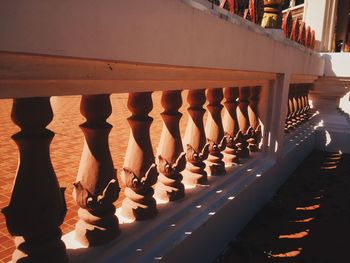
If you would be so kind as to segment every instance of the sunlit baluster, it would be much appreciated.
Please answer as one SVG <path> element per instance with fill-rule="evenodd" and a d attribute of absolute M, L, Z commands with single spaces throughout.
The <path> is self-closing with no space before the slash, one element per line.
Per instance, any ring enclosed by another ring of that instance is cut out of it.
<path fill-rule="evenodd" d="M 236 141 L 237 141 L 236 145 L 238 148 L 238 157 L 243 158 L 248 158 L 249 156 L 249 150 L 248 145 L 250 144 L 246 141 L 251 137 L 247 133 L 249 128 L 249 124 L 248 109 L 249 102 L 248 100 L 250 93 L 249 87 L 241 87 L 239 90 L 239 101 L 237 109 L 237 115 L 239 127 L 239 132 L 238 132 Z"/>
<path fill-rule="evenodd" d="M 60 189 L 50 158 L 50 144 L 54 136 L 53 132 L 45 128 L 53 120 L 53 114 L 49 98 L 44 97 L 42 98 L 34 98 L 14 99 L 11 117 L 14 123 L 20 127 L 21 131 L 13 135 L 12 138 L 16 143 L 19 149 L 19 163 L 11 197 L 8 207 L 3 209 L 6 218 L 6 222 L 9 232 L 14 236 L 16 248 L 12 257 L 12 262 L 68 262 L 64 244 L 61 240 L 61 231 L 59 227 L 63 222 L 66 211 L 66 206 L 64 198 L 64 189 Z"/>
<path fill-rule="evenodd" d="M 305 121 L 304 114 L 304 110 L 303 97 L 302 99 L 303 95 L 303 91 L 304 89 L 303 85 L 299 85 L 298 88 L 297 96 L 297 100 L 299 111 L 299 117 L 300 123 L 303 123 Z"/>
<path fill-rule="evenodd" d="M 123 168 L 121 175 L 122 180 L 126 186 L 125 193 L 125 198 L 122 204 L 121 215 L 132 220 L 142 220 L 149 219 L 157 215 L 156 201 L 153 197 L 154 189 L 151 187 L 156 183 L 158 174 L 150 138 L 150 126 L 153 120 L 148 114 L 153 108 L 151 92 L 142 92 L 138 93 L 129 93 L 128 102 L 128 108 L 132 114 L 128 119 L 130 127 L 130 135 Z"/>
<path fill-rule="evenodd" d="M 258 104 L 260 99 L 260 95 L 261 87 L 259 86 L 255 86 L 250 88 L 250 92 L 249 103 L 248 111 L 249 121 L 250 125 L 248 135 L 249 133 L 250 137 L 248 140 L 249 145 L 249 149 L 251 152 L 255 152 L 259 151 L 259 145 L 261 141 L 262 137 L 261 125 L 260 124 L 259 119 L 258 108 Z"/>
<path fill-rule="evenodd" d="M 296 116 L 295 114 L 296 121 L 296 125 L 300 125 L 302 122 L 302 110 L 300 100 L 300 85 L 295 85 L 294 90 L 294 98 L 293 100 L 295 105 L 296 111 Z"/>
<path fill-rule="evenodd" d="M 303 86 L 302 95 L 303 111 L 303 116 L 305 120 L 305 121 L 309 119 L 308 112 L 308 99 L 307 101 L 308 86 L 306 85 Z"/>
<path fill-rule="evenodd" d="M 296 98 L 296 86 L 294 85 L 292 85 L 290 86 L 291 98 L 293 108 L 292 113 L 292 120 L 291 118 L 293 128 L 295 128 L 298 124 L 298 106 Z"/>
<path fill-rule="evenodd" d="M 209 150 L 209 145 L 206 141 L 206 139 L 203 122 L 203 116 L 205 112 L 202 106 L 203 106 L 206 100 L 205 94 L 205 90 L 200 89 L 198 90 L 189 90 L 187 100 L 189 104 L 189 108 L 187 109 L 189 117 L 183 141 L 184 145 L 186 148 L 186 160 L 187 158 L 186 169 L 182 172 L 183 178 L 183 183 L 188 187 L 192 187 L 196 185 L 203 185 L 207 184 L 207 174 L 205 170 L 205 165 L 204 160 L 206 160 L 208 156 Z"/>
<path fill-rule="evenodd" d="M 306 107 L 307 119 L 309 119 L 311 114 L 311 109 L 309 101 L 309 92 L 310 88 L 309 85 L 306 89 L 305 94 Z"/>
<path fill-rule="evenodd" d="M 76 225 L 76 239 L 86 246 L 94 246 L 106 243 L 114 239 L 119 233 L 118 220 L 115 215 L 115 209 L 113 202 L 117 200 L 120 190 L 109 147 L 108 140 L 108 136 L 113 126 L 106 122 L 112 111 L 109 95 L 83 95 L 81 100 L 80 109 L 82 115 L 86 118 L 86 122 L 80 125 L 85 137 L 83 150 L 77 177 L 74 187 L 73 196 L 80 207 L 78 211 L 79 220 Z"/>
<path fill-rule="evenodd" d="M 224 135 L 225 133 L 227 143 L 226 147 L 223 152 L 224 156 L 224 160 L 225 164 L 230 165 L 237 164 L 239 163 L 239 159 L 237 155 L 237 148 L 235 138 L 239 130 L 236 110 L 238 105 L 239 87 L 229 87 L 224 89 L 224 96 L 225 100 L 224 104 L 225 108 L 224 112 L 223 123 Z"/>
<path fill-rule="evenodd" d="M 181 91 L 163 91 L 161 101 L 164 110 L 161 114 L 163 121 L 163 127 L 158 148 L 157 159 L 158 157 L 158 170 L 159 172 L 158 181 L 155 187 L 155 197 L 165 202 L 177 200 L 184 197 L 184 186 L 182 183 L 182 178 L 181 171 L 185 169 L 186 159 L 183 149 L 179 127 L 179 122 L 182 116 L 182 114 L 177 110 L 181 107 L 182 103 Z"/>
<path fill-rule="evenodd" d="M 211 88 L 207 90 L 207 99 L 209 104 L 207 106 L 208 112 L 208 116 L 205 128 L 205 132 L 207 140 L 209 144 L 209 155 L 206 161 L 210 175 L 215 176 L 222 175 L 226 173 L 225 168 L 225 164 L 222 159 L 223 159 L 223 155 L 221 152 L 225 149 L 226 145 L 226 137 L 224 137 L 224 133 L 222 123 L 221 112 L 223 107 L 220 102 L 222 101 L 223 97 L 223 92 L 222 88 Z"/>
<path fill-rule="evenodd" d="M 288 109 L 287 124 L 287 128 L 288 132 L 292 131 L 294 128 L 293 120 L 295 112 L 294 114 L 293 96 L 292 87 L 292 86 L 289 87 L 288 102 Z"/>

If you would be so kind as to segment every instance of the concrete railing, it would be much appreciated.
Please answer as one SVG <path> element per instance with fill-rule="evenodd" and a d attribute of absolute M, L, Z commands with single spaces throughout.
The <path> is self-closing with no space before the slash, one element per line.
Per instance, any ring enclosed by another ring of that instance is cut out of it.
<path fill-rule="evenodd" d="M 291 171 L 313 147 L 312 132 L 301 148 L 293 147 L 284 153 L 284 130 L 287 111 L 294 111 L 295 121 L 306 119 L 308 106 L 305 94 L 296 96 L 297 103 L 288 109 L 289 85 L 311 83 L 323 73 L 323 61 L 318 54 L 288 40 L 278 31 L 263 29 L 223 10 L 206 10 L 207 1 L 149 1 L 145 4 L 109 1 L 97 7 L 94 1 L 70 3 L 55 2 L 45 5 L 34 0 L 17 7 L 15 1 L 8 2 L 0 14 L 12 26 L 12 30 L 0 25 L 4 37 L 0 42 L 0 98 L 13 98 L 12 120 L 21 130 L 12 136 L 19 148 L 20 160 L 10 203 L 4 210 L 9 231 L 15 238 L 17 247 L 13 257 L 14 262 L 23 257 L 50 262 L 87 262 L 91 261 L 110 262 L 146 262 L 159 259 L 166 261 L 211 261 L 228 241 L 268 199 Z M 54 133 L 46 128 L 53 118 L 49 96 L 81 95 L 81 113 L 87 120 L 80 125 L 85 139 L 74 195 L 79 207 L 76 230 L 64 237 L 65 245 L 61 239 L 60 225 L 66 212 L 63 193 L 60 189 L 50 159 L 49 147 Z M 123 169 L 121 173 L 122 182 L 118 182 L 109 150 L 108 135 L 112 126 L 105 120 L 113 113 L 108 94 L 129 92 L 128 102 L 130 133 Z M 151 91 L 162 91 L 163 125 L 156 155 L 152 149 L 149 132 L 153 120 L 148 116 L 152 109 Z M 180 134 L 179 125 L 182 90 L 188 90 L 188 121 L 185 134 Z M 120 186 L 125 187 L 125 198 L 117 214 L 113 203 L 118 197 Z M 281 165 L 289 160 L 290 156 L 295 157 L 283 176 L 276 177 L 282 170 Z M 203 123 L 203 115 L 207 110 L 208 118 Z M 43 16 L 37 16 L 38 9 Z"/>

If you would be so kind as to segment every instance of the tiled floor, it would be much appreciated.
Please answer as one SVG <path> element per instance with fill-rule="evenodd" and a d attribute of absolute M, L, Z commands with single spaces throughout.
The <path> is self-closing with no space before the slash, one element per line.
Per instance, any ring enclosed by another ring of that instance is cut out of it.
<path fill-rule="evenodd" d="M 68 211 L 64 222 L 61 227 L 63 232 L 66 233 L 73 230 L 77 217 L 77 207 L 72 197 L 72 184 L 75 180 L 77 172 L 83 144 L 83 136 L 78 125 L 84 122 L 84 118 L 79 112 L 80 96 L 72 96 L 68 97 L 56 97 L 50 98 L 54 113 L 54 118 L 48 128 L 56 133 L 53 141 L 51 145 L 51 156 L 53 165 L 61 187 L 67 187 L 65 196 L 66 198 Z M 0 129 L 0 208 L 6 207 L 10 198 L 12 186 L 17 165 L 18 155 L 16 144 L 9 138 L 19 129 L 10 121 L 12 100 L 0 100 L 0 118 L 1 122 Z M 114 126 L 111 132 L 109 140 L 112 156 L 116 169 L 120 172 L 123 162 L 129 134 L 129 130 L 126 118 L 130 115 L 126 106 L 127 98 L 127 94 L 115 94 L 111 96 L 113 112 L 107 121 Z M 4 216 L 0 213 L 0 262 L 8 262 L 14 249 L 13 241 L 8 232 L 5 223 Z M 160 105 L 161 92 L 156 92 L 152 94 L 154 108 L 150 115 L 155 119 L 151 127 L 151 139 L 155 151 L 159 140 L 159 136 L 162 128 L 160 113 L 162 109 Z M 187 116 L 185 113 L 180 124 L 182 135 L 186 126 Z M 187 93 L 183 91 L 184 104 L 180 111 L 184 113 L 187 106 L 185 98 Z M 116 207 L 120 206 L 123 197 L 123 193 L 116 202 Z"/>

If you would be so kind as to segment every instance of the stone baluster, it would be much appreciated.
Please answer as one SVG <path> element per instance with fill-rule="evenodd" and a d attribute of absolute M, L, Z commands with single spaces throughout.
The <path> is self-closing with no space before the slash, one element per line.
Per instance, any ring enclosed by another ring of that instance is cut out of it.
<path fill-rule="evenodd" d="M 163 126 L 157 153 L 159 174 L 157 183 L 155 186 L 155 197 L 165 202 L 177 200 L 184 197 L 185 195 L 181 172 L 185 169 L 186 161 L 185 153 L 183 149 L 179 127 L 179 122 L 182 116 L 182 114 L 177 110 L 181 107 L 182 103 L 181 91 L 163 91 L 161 101 L 164 110 L 161 114 L 163 121 Z"/>
<path fill-rule="evenodd" d="M 306 111 L 304 98 L 305 90 L 305 86 L 303 85 L 299 85 L 298 100 L 298 102 L 300 110 L 300 119 L 301 123 L 305 122 L 306 120 L 306 118 L 305 109 Z"/>
<path fill-rule="evenodd" d="M 53 120 L 53 114 L 49 98 L 44 97 L 42 98 L 32 98 L 14 99 L 11 117 L 14 123 L 20 127 L 20 131 L 12 136 L 19 149 L 19 161 L 11 198 L 8 206 L 3 211 L 10 234 L 14 236 L 16 248 L 12 257 L 12 262 L 68 262 L 64 244 L 61 240 L 61 231 L 59 227 L 63 222 L 66 212 L 66 206 L 64 198 L 64 189 L 60 189 L 50 158 L 50 144 L 54 136 L 53 132 L 45 128 Z"/>
<path fill-rule="evenodd" d="M 258 104 L 260 99 L 260 95 L 261 87 L 259 86 L 255 86 L 250 88 L 250 93 L 249 102 L 248 113 L 250 126 L 248 132 L 250 136 L 248 140 L 249 145 L 249 149 L 251 152 L 255 152 L 259 151 L 259 145 L 261 141 L 262 137 L 261 125 L 260 124 L 259 119 L 258 108 Z"/>
<path fill-rule="evenodd" d="M 119 233 L 118 220 L 115 215 L 115 209 L 113 202 L 117 200 L 120 190 L 109 147 L 108 141 L 108 137 L 112 127 L 106 120 L 112 112 L 111 104 L 109 99 L 110 95 L 105 94 L 101 95 L 83 95 L 81 99 L 80 110 L 86 121 L 80 127 L 84 135 L 84 145 L 79 168 L 76 181 L 74 184 L 73 196 L 79 206 L 78 214 L 79 219 L 76 225 L 76 239 L 83 244 L 87 246 L 94 246 L 106 243 L 114 239 Z"/>
<path fill-rule="evenodd" d="M 223 107 L 220 102 L 222 101 L 223 97 L 223 92 L 222 88 L 211 88 L 207 90 L 207 99 L 209 104 L 207 106 L 208 112 L 208 116 L 205 128 L 205 132 L 207 140 L 209 144 L 209 155 L 206 163 L 209 168 L 208 170 L 211 176 L 217 176 L 226 174 L 225 168 L 225 164 L 222 159 L 223 159 L 223 155 L 221 152 L 225 149 L 226 145 L 226 137 L 224 137 L 224 133 L 222 123 L 221 112 Z"/>
<path fill-rule="evenodd" d="M 295 128 L 298 124 L 298 107 L 296 97 L 296 87 L 295 85 L 291 85 L 290 88 L 291 95 L 292 111 L 292 120 L 291 118 L 293 128 Z"/>
<path fill-rule="evenodd" d="M 239 130 L 237 134 L 236 145 L 238 148 L 238 157 L 241 158 L 248 158 L 249 156 L 249 150 L 248 145 L 250 144 L 246 141 L 251 137 L 247 134 L 249 127 L 249 121 L 248 110 L 250 91 L 249 87 L 241 87 L 239 90 L 239 98 L 237 110 L 237 115 L 239 127 Z"/>
<path fill-rule="evenodd" d="M 148 114 L 153 108 L 151 92 L 142 92 L 138 93 L 129 93 L 128 102 L 128 108 L 132 114 L 128 119 L 130 127 L 130 133 L 123 170 L 120 177 L 126 186 L 125 191 L 125 198 L 122 203 L 121 215 L 132 220 L 144 220 L 149 219 L 157 215 L 156 201 L 153 197 L 154 191 L 152 187 L 157 181 L 158 174 L 150 138 L 150 126 L 153 120 Z"/>
<path fill-rule="evenodd" d="M 236 145 L 236 140 L 235 138 L 239 130 L 236 110 L 238 105 L 239 87 L 229 87 L 224 89 L 224 96 L 225 100 L 224 104 L 225 108 L 223 120 L 223 127 L 226 138 L 227 143 L 226 147 L 223 152 L 224 158 L 224 162 L 229 165 L 239 164 L 239 159 L 237 155 L 237 151 L 238 149 Z"/>
<path fill-rule="evenodd" d="M 304 119 L 307 120 L 309 119 L 309 115 L 308 110 L 309 112 L 308 100 L 307 96 L 308 92 L 308 87 L 309 86 L 305 85 L 303 87 L 302 99 L 303 103 L 303 111 Z"/>
<path fill-rule="evenodd" d="M 286 125 L 286 131 L 289 132 L 294 129 L 293 121 L 294 115 L 293 97 L 292 86 L 289 87 L 288 102 L 288 111 Z"/>
<path fill-rule="evenodd" d="M 186 157 L 187 161 L 185 170 L 182 172 L 183 178 L 183 182 L 185 186 L 192 187 L 198 185 L 207 185 L 207 174 L 205 170 L 205 166 L 204 160 L 206 160 L 208 156 L 209 152 L 209 145 L 206 140 L 205 132 L 203 122 L 203 116 L 205 111 L 202 107 L 206 101 L 205 92 L 204 88 L 197 90 L 189 90 L 187 100 L 189 104 L 189 108 L 187 109 L 189 117 L 183 141 L 184 145 L 186 148 Z"/>
<path fill-rule="evenodd" d="M 261 24 L 262 27 L 269 28 L 279 29 L 281 28 L 282 20 L 282 4 L 283 0 L 264 0 L 264 13 L 263 18 Z"/>
<path fill-rule="evenodd" d="M 296 121 L 296 125 L 300 125 L 302 122 L 301 112 L 300 97 L 300 87 L 299 85 L 295 85 L 294 88 L 294 95 L 293 102 L 295 106 L 296 116 L 295 114 Z"/>

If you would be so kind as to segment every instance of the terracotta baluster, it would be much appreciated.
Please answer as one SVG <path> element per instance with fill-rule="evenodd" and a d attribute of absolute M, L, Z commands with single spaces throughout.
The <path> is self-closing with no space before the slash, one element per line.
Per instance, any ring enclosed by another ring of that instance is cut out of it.
<path fill-rule="evenodd" d="M 187 158 L 186 169 L 182 172 L 183 178 L 183 183 L 187 186 L 192 187 L 196 185 L 203 185 L 207 184 L 207 174 L 205 170 L 205 166 L 204 160 L 206 160 L 208 156 L 209 152 L 209 145 L 206 141 L 206 139 L 203 122 L 203 116 L 205 111 L 202 107 L 206 101 L 205 92 L 204 88 L 197 90 L 189 90 L 187 100 L 189 104 L 189 108 L 187 109 L 189 117 L 183 141 L 184 145 L 186 148 L 186 160 Z"/>
<path fill-rule="evenodd" d="M 185 153 L 183 149 L 179 127 L 179 122 L 182 116 L 182 114 L 177 110 L 181 107 L 182 103 L 181 91 L 163 91 L 161 101 L 164 110 L 161 114 L 163 121 L 163 127 L 158 148 L 157 159 L 158 157 L 158 170 L 159 172 L 158 181 L 155 187 L 155 197 L 165 202 L 177 200 L 184 197 L 185 193 L 184 190 L 184 186 L 182 183 L 182 178 L 181 171 L 185 169 L 186 161 Z"/>
<path fill-rule="evenodd" d="M 310 112 L 311 108 L 309 102 L 309 91 L 310 87 L 308 86 L 306 87 L 305 96 L 306 109 L 306 113 L 307 119 L 309 119 L 311 114 Z"/>
<path fill-rule="evenodd" d="M 309 86 L 305 85 L 303 87 L 302 97 L 303 107 L 303 115 L 305 120 L 308 120 L 309 118 L 308 109 L 309 111 L 308 102 L 307 96 L 308 92 L 308 87 Z"/>
<path fill-rule="evenodd" d="M 12 262 L 68 262 L 64 244 L 61 240 L 61 231 L 59 227 L 63 222 L 66 211 L 66 206 L 64 198 L 64 189 L 60 189 L 50 158 L 50 144 L 54 136 L 53 132 L 45 128 L 53 120 L 53 114 L 49 98 L 44 97 L 42 98 L 34 98 L 14 99 L 11 117 L 14 123 L 20 127 L 21 131 L 12 136 L 19 149 L 19 161 L 11 198 L 8 206 L 3 210 L 9 232 L 14 236 L 16 248 L 12 257 Z"/>
<path fill-rule="evenodd" d="M 205 128 L 205 132 L 207 140 L 209 144 L 209 155 L 206 161 L 210 175 L 215 176 L 222 175 L 226 173 L 225 168 L 225 164 L 222 159 L 223 159 L 223 155 L 221 152 L 225 149 L 226 145 L 226 137 L 224 137 L 224 133 L 222 123 L 221 112 L 223 107 L 220 102 L 222 101 L 223 97 L 223 92 L 222 88 L 211 88 L 207 90 L 207 99 L 209 103 L 207 106 L 208 112 L 208 116 Z"/>
<path fill-rule="evenodd" d="M 236 142 L 235 138 L 239 130 L 237 116 L 236 111 L 238 104 L 237 100 L 239 95 L 239 87 L 229 87 L 224 89 L 224 96 L 225 100 L 224 104 L 225 108 L 223 120 L 223 127 L 226 138 L 227 143 L 226 147 L 223 152 L 224 158 L 224 162 L 229 165 L 235 164 L 239 164 L 239 159 L 237 155 L 237 150 Z"/>
<path fill-rule="evenodd" d="M 292 86 L 289 87 L 288 102 L 288 111 L 286 125 L 287 132 L 289 132 L 294 129 L 293 120 L 294 113 L 293 98 Z"/>
<path fill-rule="evenodd" d="M 262 137 L 261 126 L 259 122 L 258 106 L 261 87 L 259 86 L 255 86 L 250 88 L 250 93 L 249 102 L 248 113 L 250 126 L 248 132 L 249 135 L 250 133 L 250 139 L 248 139 L 249 147 L 248 145 L 250 152 L 255 152 L 259 151 L 259 145 L 261 141 Z"/>
<path fill-rule="evenodd" d="M 237 115 L 239 127 L 239 132 L 238 132 L 236 141 L 237 141 L 236 145 L 238 148 L 238 157 L 243 158 L 248 158 L 249 156 L 249 150 L 248 145 L 250 144 L 246 141 L 251 137 L 247 133 L 249 128 L 249 124 L 248 109 L 249 102 L 248 100 L 250 93 L 249 87 L 241 87 L 239 90 L 239 98 L 237 110 Z"/>
<path fill-rule="evenodd" d="M 128 102 L 128 108 L 132 114 L 128 119 L 130 127 L 130 134 L 123 170 L 121 176 L 122 180 L 126 186 L 125 193 L 125 198 L 122 204 L 121 214 L 125 217 L 130 219 L 143 220 L 149 219 L 157 215 L 156 201 L 153 197 L 154 189 L 151 187 L 156 183 L 158 174 L 150 138 L 150 126 L 153 120 L 148 114 L 153 108 L 151 92 L 141 92 L 139 93 L 129 93 Z"/>
<path fill-rule="evenodd" d="M 283 0 L 264 0 L 264 13 L 263 18 L 261 24 L 262 27 L 268 28 L 281 29 L 282 19 L 282 4 Z"/>
<path fill-rule="evenodd" d="M 291 118 L 293 128 L 295 128 L 298 124 L 298 107 L 296 97 L 296 87 L 295 85 L 291 85 L 290 87 L 291 97 L 292 109 L 293 107 L 292 114 L 292 120 Z"/>
<path fill-rule="evenodd" d="M 306 121 L 305 116 L 305 107 L 304 100 L 303 95 L 304 97 L 304 91 L 305 87 L 303 85 L 299 85 L 298 98 L 298 104 L 300 109 L 300 113 L 299 117 L 302 124 L 303 123 Z"/>
<path fill-rule="evenodd" d="M 77 177 L 74 187 L 73 196 L 77 203 L 80 207 L 78 211 L 79 220 L 76 225 L 76 239 L 86 246 L 94 246 L 106 243 L 114 239 L 119 233 L 118 220 L 115 215 L 115 209 L 113 202 L 117 200 L 120 190 L 109 148 L 108 136 L 113 126 L 106 122 L 112 111 L 109 95 L 104 94 L 102 95 L 83 95 L 81 99 L 80 110 L 86 121 L 80 127 L 85 137 L 83 150 Z"/>
<path fill-rule="evenodd" d="M 301 113 L 300 96 L 300 90 L 299 85 L 295 85 L 294 88 L 294 95 L 293 102 L 295 106 L 296 112 L 295 118 L 296 120 L 296 124 L 297 126 L 301 124 L 302 122 Z"/>

